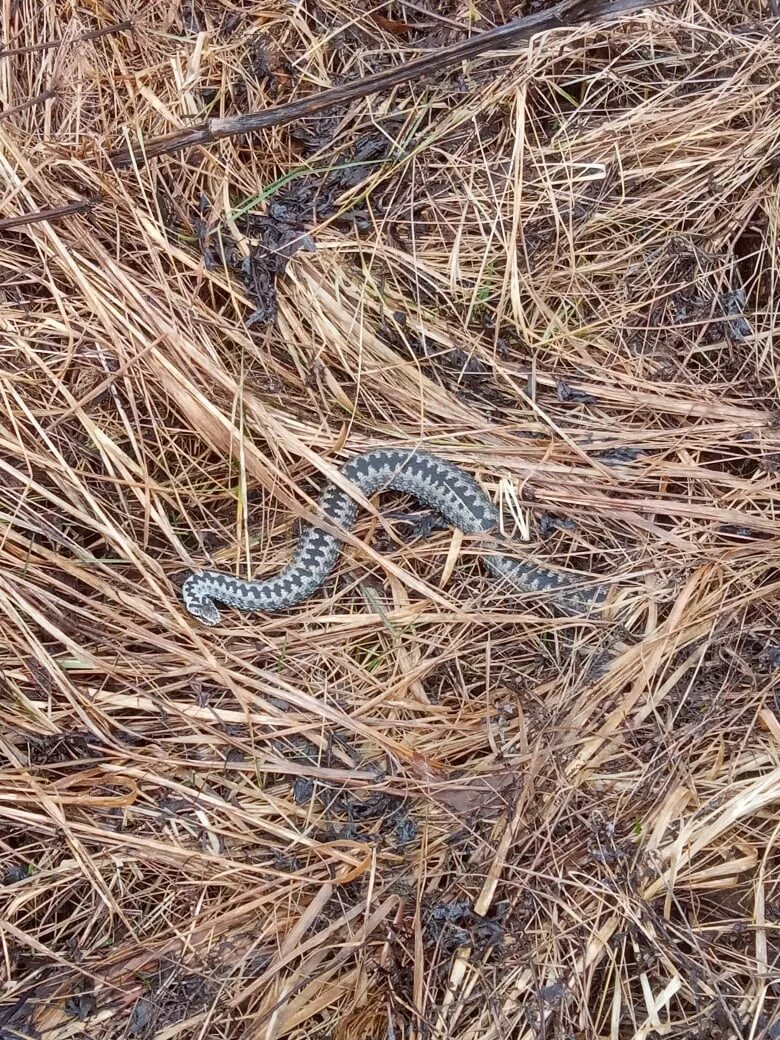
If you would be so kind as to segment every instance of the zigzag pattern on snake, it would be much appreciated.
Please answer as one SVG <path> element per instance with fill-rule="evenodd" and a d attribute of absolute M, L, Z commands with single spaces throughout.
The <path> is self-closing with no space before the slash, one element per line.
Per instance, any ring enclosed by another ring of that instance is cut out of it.
<path fill-rule="evenodd" d="M 456 465 L 418 450 L 379 449 L 354 457 L 343 466 L 341 474 L 367 497 L 384 490 L 406 491 L 439 513 L 448 523 L 467 534 L 492 534 L 505 545 L 520 549 L 519 545 L 497 535 L 499 512 L 476 481 Z M 334 567 L 342 545 L 339 539 L 312 526 L 303 532 L 290 563 L 276 575 L 264 580 L 242 580 L 217 571 L 202 570 L 191 573 L 182 586 L 183 602 L 189 613 L 211 627 L 220 622 L 217 602 L 246 611 L 281 612 L 307 599 L 323 584 Z M 560 573 L 502 554 L 488 553 L 483 560 L 489 571 L 519 593 L 558 594 L 551 605 L 564 614 L 581 614 L 603 604 L 607 596 L 604 586 L 584 585 L 586 576 Z M 342 530 L 350 531 L 356 520 L 358 507 L 352 496 L 329 483 L 318 502 L 321 513 Z"/>

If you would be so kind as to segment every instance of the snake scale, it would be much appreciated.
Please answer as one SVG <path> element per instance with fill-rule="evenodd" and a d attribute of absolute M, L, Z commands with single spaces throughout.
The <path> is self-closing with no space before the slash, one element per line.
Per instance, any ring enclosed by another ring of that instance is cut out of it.
<path fill-rule="evenodd" d="M 508 546 L 520 547 L 497 534 L 499 512 L 477 482 L 460 467 L 419 450 L 379 449 L 351 458 L 341 469 L 342 476 L 367 497 L 385 490 L 406 491 L 441 515 L 449 524 L 467 534 L 490 534 Z M 189 613 L 211 627 L 220 622 L 217 602 L 246 611 L 281 612 L 307 599 L 323 584 L 334 567 L 342 545 L 338 538 L 313 526 L 303 532 L 290 563 L 276 575 L 264 580 L 242 580 L 217 571 L 201 570 L 191 573 L 182 586 L 182 599 Z M 491 553 L 485 556 L 485 565 L 492 574 L 520 593 L 556 594 L 554 606 L 563 614 L 581 614 L 601 605 L 607 599 L 605 586 L 584 585 L 584 575 L 562 574 L 506 555 Z M 328 484 L 319 501 L 320 512 L 337 527 L 349 532 L 356 521 L 358 506 L 352 497 L 333 484 Z"/>

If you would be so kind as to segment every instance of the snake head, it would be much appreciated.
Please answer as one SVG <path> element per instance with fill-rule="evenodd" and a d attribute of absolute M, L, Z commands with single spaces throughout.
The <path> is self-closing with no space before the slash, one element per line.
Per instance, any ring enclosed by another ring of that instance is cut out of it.
<path fill-rule="evenodd" d="M 182 587 L 182 597 L 185 607 L 189 613 L 210 627 L 219 624 L 221 616 L 213 598 L 198 589 L 200 573 L 193 573 L 187 578 Z"/>

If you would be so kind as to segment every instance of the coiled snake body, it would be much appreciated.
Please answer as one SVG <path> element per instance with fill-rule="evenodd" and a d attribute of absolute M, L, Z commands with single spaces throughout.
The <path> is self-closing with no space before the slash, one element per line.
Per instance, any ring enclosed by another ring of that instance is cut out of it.
<path fill-rule="evenodd" d="M 398 449 L 380 449 L 351 458 L 341 469 L 343 476 L 367 497 L 384 490 L 406 491 L 440 514 L 451 525 L 468 534 L 493 534 L 505 544 L 514 544 L 496 534 L 500 514 L 478 483 L 458 466 L 423 452 Z M 216 571 L 204 570 L 193 572 L 184 583 L 181 594 L 188 612 L 211 627 L 221 621 L 216 601 L 246 611 L 281 612 L 307 599 L 323 584 L 335 565 L 341 544 L 337 537 L 311 526 L 302 534 L 290 563 L 278 574 L 263 581 L 244 580 Z M 501 554 L 487 554 L 484 561 L 489 571 L 519 592 L 557 593 L 555 605 L 562 613 L 577 615 L 603 603 L 607 594 L 603 586 L 582 587 L 583 576 L 559 573 Z M 351 496 L 330 483 L 320 498 L 319 509 L 331 522 L 349 532 L 355 523 L 358 506 Z"/>

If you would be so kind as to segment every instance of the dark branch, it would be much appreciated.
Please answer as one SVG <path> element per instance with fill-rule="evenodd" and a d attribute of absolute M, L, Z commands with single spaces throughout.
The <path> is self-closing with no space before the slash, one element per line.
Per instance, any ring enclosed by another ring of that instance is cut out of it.
<path fill-rule="evenodd" d="M 59 48 L 65 45 L 98 38 L 120 32 L 130 30 L 134 27 L 132 21 L 125 21 L 99 29 L 88 30 L 76 35 L 55 40 L 45 41 L 23 47 L 0 50 L 0 58 L 4 58 Z"/>
<path fill-rule="evenodd" d="M 8 218 L 0 219 L 0 230 L 4 230 L 46 221 L 53 221 L 67 216 L 89 211 L 102 201 L 97 196 L 90 199 L 85 199 L 61 206 Z"/>
<path fill-rule="evenodd" d="M 225 118 L 216 118 L 197 126 L 148 140 L 137 152 L 121 149 L 109 154 L 109 159 L 119 166 L 192 147 L 285 124 L 320 112 L 328 108 L 418 79 L 502 45 L 519 42 L 543 31 L 615 18 L 620 15 L 656 7 L 671 0 L 563 0 L 548 9 L 488 30 L 399 66 L 347 84 L 325 90 L 310 97 L 276 106 L 263 111 Z"/>
<path fill-rule="evenodd" d="M 56 91 L 49 89 L 36 96 L 28 99 L 15 105 L 0 111 L 0 121 L 7 119 L 13 116 L 45 102 L 56 97 Z"/>

